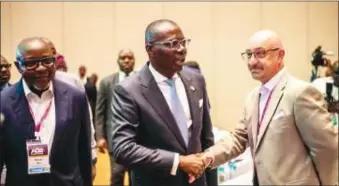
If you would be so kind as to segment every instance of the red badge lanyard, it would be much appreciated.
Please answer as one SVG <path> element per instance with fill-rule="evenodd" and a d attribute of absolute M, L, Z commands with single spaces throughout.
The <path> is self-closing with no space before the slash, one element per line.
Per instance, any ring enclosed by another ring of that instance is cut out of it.
<path fill-rule="evenodd" d="M 260 129 L 260 127 L 266 113 L 268 105 L 271 99 L 273 92 L 275 88 L 275 86 L 270 93 L 268 98 L 265 104 L 265 106 L 260 119 L 258 125 L 258 129 Z M 260 104 L 258 105 L 259 107 L 259 113 L 260 111 Z"/>
<path fill-rule="evenodd" d="M 43 115 L 39 121 L 40 122 L 35 123 L 35 132 L 40 132 L 40 130 L 42 123 L 46 118 L 50 110 L 52 104 L 52 100 L 51 100 Z M 29 109 L 33 118 L 35 119 L 35 117 L 31 107 L 29 103 L 28 106 L 29 104 Z"/>

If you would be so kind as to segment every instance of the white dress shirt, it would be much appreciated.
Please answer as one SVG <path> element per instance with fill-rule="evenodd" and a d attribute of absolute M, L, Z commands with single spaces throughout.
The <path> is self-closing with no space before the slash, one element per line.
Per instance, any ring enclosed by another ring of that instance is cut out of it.
<path fill-rule="evenodd" d="M 177 92 L 180 101 L 183 107 L 185 114 L 187 122 L 187 128 L 191 128 L 192 122 L 188 100 L 186 92 L 185 87 L 181 79 L 178 75 L 179 74 L 175 73 L 172 79 L 174 79 Z M 165 99 L 169 107 L 171 108 L 171 88 L 169 84 L 165 81 L 169 79 L 168 78 L 164 76 L 154 69 L 154 68 L 150 63 L 149 68 L 149 69 L 155 80 Z M 177 169 L 179 164 L 179 160 L 180 156 L 179 153 L 175 153 L 173 164 L 170 174 L 172 175 L 176 175 Z"/>
<path fill-rule="evenodd" d="M 286 71 L 285 68 L 282 68 L 280 71 L 267 82 L 261 86 L 259 92 L 260 92 L 259 109 L 259 120 L 257 121 L 261 122 L 261 120 L 263 113 L 265 109 L 266 103 L 268 107 L 268 104 L 270 104 L 266 102 L 270 101 L 269 98 L 272 92 L 281 79 L 281 78 Z"/>
<path fill-rule="evenodd" d="M 118 81 L 121 82 L 126 78 L 127 78 L 125 72 L 121 71 L 119 71 Z M 133 75 L 134 73 L 134 71 L 131 71 L 129 74 L 129 76 Z"/>
<path fill-rule="evenodd" d="M 47 115 L 43 121 L 40 128 L 39 135 L 40 138 L 42 143 L 44 143 L 48 144 L 48 149 L 50 153 L 54 137 L 56 119 L 55 110 L 55 102 L 52 82 L 50 83 L 49 88 L 49 89 L 42 93 L 41 97 L 40 97 L 34 93 L 29 89 L 27 84 L 23 78 L 22 83 L 23 81 L 23 87 L 26 98 L 27 98 L 28 104 L 32 113 L 32 117 L 35 122 L 36 126 L 45 113 L 50 103 L 51 103 L 51 106 Z"/>

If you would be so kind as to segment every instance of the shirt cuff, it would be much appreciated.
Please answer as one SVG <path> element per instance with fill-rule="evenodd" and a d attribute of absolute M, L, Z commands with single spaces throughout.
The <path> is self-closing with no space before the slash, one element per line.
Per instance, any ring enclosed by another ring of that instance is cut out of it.
<path fill-rule="evenodd" d="M 176 175 L 180 160 L 180 157 L 178 153 L 175 153 L 174 155 L 174 159 L 172 167 L 170 174 L 174 176 Z"/>

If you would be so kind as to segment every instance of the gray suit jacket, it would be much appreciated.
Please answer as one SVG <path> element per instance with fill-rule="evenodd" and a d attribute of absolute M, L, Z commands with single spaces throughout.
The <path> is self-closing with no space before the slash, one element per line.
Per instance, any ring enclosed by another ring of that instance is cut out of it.
<path fill-rule="evenodd" d="M 109 122 L 109 118 L 113 117 L 111 116 L 112 113 L 110 107 L 113 95 L 113 89 L 116 84 L 119 83 L 119 73 L 117 72 L 105 78 L 100 82 L 99 89 L 97 95 L 96 109 L 95 116 L 95 128 L 97 140 L 100 139 L 105 138 L 108 142 L 108 149 L 111 153 L 112 149 L 112 135 L 111 131 L 113 131 L 112 126 Z"/>
<path fill-rule="evenodd" d="M 203 151 L 214 144 L 214 137 L 212 131 L 212 126 L 208 108 L 207 96 L 205 82 L 202 76 L 196 73 L 186 71 L 182 71 L 178 74 L 182 79 L 186 89 L 192 120 L 192 133 L 188 146 L 186 146 L 169 108 L 149 69 L 147 64 L 136 74 L 116 86 L 113 93 L 112 114 L 111 122 L 113 123 L 113 155 L 118 163 L 131 168 L 132 186 L 188 186 L 188 175 L 179 168 L 176 176 L 170 175 L 175 153 L 186 155 Z M 193 184 L 197 186 L 217 186 L 216 171 L 212 170 L 204 175 Z"/>
<path fill-rule="evenodd" d="M 220 165 L 242 153 L 248 145 L 250 146 L 254 162 L 254 166 L 257 174 L 257 179 L 261 185 L 319 185 L 320 181 L 324 185 L 338 185 L 338 128 L 332 125 L 330 114 L 327 112 L 325 100 L 319 91 L 310 84 L 295 78 L 285 73 L 273 92 L 267 111 L 259 130 L 258 127 L 258 121 L 259 87 L 253 90 L 249 95 L 245 103 L 244 112 L 239 124 L 234 131 L 231 136 L 227 136 L 219 143 L 207 150 L 210 155 L 215 157 L 214 166 Z"/>

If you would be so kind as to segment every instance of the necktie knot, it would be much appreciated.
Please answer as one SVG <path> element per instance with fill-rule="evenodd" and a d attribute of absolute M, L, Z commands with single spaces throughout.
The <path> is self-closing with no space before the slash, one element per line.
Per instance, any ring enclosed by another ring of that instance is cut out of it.
<path fill-rule="evenodd" d="M 168 79 L 164 81 L 171 87 L 173 87 L 175 84 L 175 79 Z"/>

